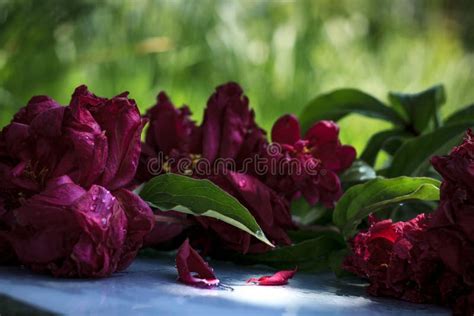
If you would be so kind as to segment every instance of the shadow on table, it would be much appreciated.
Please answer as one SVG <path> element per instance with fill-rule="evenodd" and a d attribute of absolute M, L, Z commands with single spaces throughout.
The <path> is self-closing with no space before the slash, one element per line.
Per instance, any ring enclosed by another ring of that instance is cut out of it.
<path fill-rule="evenodd" d="M 10 297 L 6 295 L 0 294 L 0 315 L 36 315 L 43 316 L 56 315 L 56 314 L 23 302 L 19 300 Z"/>

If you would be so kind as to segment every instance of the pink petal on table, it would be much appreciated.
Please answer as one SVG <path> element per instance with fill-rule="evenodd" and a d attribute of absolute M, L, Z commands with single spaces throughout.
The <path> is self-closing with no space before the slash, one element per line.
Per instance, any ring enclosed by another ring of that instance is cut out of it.
<path fill-rule="evenodd" d="M 178 272 L 178 280 L 185 284 L 190 285 L 204 287 L 213 287 L 219 285 L 219 280 L 215 276 L 213 270 L 203 258 L 190 246 L 188 238 L 186 239 L 179 249 L 176 258 L 176 264 Z"/>
<path fill-rule="evenodd" d="M 269 286 L 284 285 L 288 283 L 288 280 L 292 278 L 295 274 L 297 270 L 296 268 L 293 270 L 286 270 L 280 271 L 270 276 L 263 276 L 259 278 L 251 278 L 246 282 L 249 283 L 253 283 L 259 285 L 265 286 Z"/>

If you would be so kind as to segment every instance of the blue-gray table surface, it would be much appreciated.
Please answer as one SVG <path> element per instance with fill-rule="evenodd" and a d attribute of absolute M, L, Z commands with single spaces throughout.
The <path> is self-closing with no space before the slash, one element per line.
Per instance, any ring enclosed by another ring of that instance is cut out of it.
<path fill-rule="evenodd" d="M 388 314 L 407 315 L 450 315 L 449 310 L 434 306 L 414 304 L 401 301 L 370 297 L 365 294 L 365 290 L 359 282 L 350 282 L 339 280 L 330 273 L 320 274 L 311 274 L 297 273 L 288 285 L 271 287 L 247 285 L 245 281 L 250 277 L 272 274 L 271 270 L 264 267 L 245 267 L 223 262 L 211 262 L 224 287 L 217 289 L 199 289 L 177 283 L 173 257 L 164 257 L 159 259 L 139 258 L 125 271 L 106 279 L 92 280 L 78 280 L 58 279 L 47 276 L 33 274 L 29 270 L 16 267 L 0 267 L 0 316 L 16 314 L 30 314 L 115 315 L 227 315 L 342 315 L 384 315 Z"/>

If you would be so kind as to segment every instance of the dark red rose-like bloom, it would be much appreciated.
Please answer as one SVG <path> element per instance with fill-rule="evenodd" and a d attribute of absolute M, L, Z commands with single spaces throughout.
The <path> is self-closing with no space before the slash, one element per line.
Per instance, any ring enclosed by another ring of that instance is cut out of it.
<path fill-rule="evenodd" d="M 200 139 L 200 129 L 190 117 L 192 113 L 187 106 L 176 109 L 168 97 L 164 92 L 160 92 L 157 98 L 157 104 L 148 110 L 146 116 L 149 120 L 148 131 L 146 135 L 146 143 L 156 151 L 160 151 L 169 156 L 173 150 L 178 152 L 193 153 L 199 151 Z"/>
<path fill-rule="evenodd" d="M 178 273 L 178 279 L 185 284 L 202 287 L 214 287 L 219 285 L 219 281 L 214 274 L 213 269 L 209 265 L 190 245 L 188 239 L 186 239 L 179 249 L 176 258 L 176 265 Z"/>
<path fill-rule="evenodd" d="M 41 96 L 32 98 L 29 103 L 16 114 L 11 123 L 0 132 L 0 254 L 5 253 L 35 270 L 52 273 L 57 276 L 74 277 L 102 277 L 127 267 L 143 243 L 143 238 L 153 227 L 153 214 L 147 205 L 139 198 L 124 188 L 132 182 L 137 168 L 140 151 L 140 138 L 143 122 L 135 102 L 127 97 L 125 93 L 111 99 L 100 98 L 89 92 L 85 86 L 76 88 L 69 106 L 61 106 L 49 97 Z"/>
<path fill-rule="evenodd" d="M 21 109 L 10 124 L 2 130 L 3 148 L 0 152 L 0 190 L 10 190 L 14 188 L 36 192 L 40 190 L 45 180 L 68 174 L 75 183 L 87 188 L 94 184 L 102 185 L 111 191 L 129 184 L 135 174 L 140 151 L 140 138 L 143 122 L 134 100 L 127 99 L 127 92 L 109 100 L 97 97 L 90 93 L 85 86 L 79 86 L 74 93 L 69 107 L 61 106 L 48 97 L 33 97 L 25 108 Z"/>
<path fill-rule="evenodd" d="M 472 133 L 469 129 L 462 144 L 454 148 L 449 155 L 433 157 L 431 162 L 433 166 L 443 177 L 443 182 L 441 188 L 441 199 L 439 207 L 433 215 L 433 219 L 428 232 L 430 242 L 450 274 L 449 285 L 441 287 L 442 300 L 446 304 L 453 306 L 455 314 L 473 315 L 474 311 L 474 180 L 474 139 Z"/>
<path fill-rule="evenodd" d="M 201 127 L 203 135 L 202 144 L 202 157 L 208 160 L 212 163 L 217 158 L 231 158 L 239 164 L 244 159 L 256 154 L 260 149 L 262 145 L 266 143 L 265 132 L 255 123 L 255 114 L 249 107 L 249 100 L 243 93 L 242 87 L 235 83 L 231 82 L 217 87 L 215 92 L 208 100 L 204 115 L 204 119 Z"/>
<path fill-rule="evenodd" d="M 288 280 L 292 278 L 295 274 L 297 270 L 298 269 L 293 269 L 295 270 L 286 270 L 280 271 L 270 276 L 264 276 L 257 278 L 251 278 L 247 280 L 247 283 L 253 283 L 264 286 L 275 286 L 284 285 L 288 284 Z"/>
<path fill-rule="evenodd" d="M 87 191 L 71 181 L 67 175 L 48 181 L 44 190 L 28 199 L 19 207 L 13 211 L 14 222 L 9 232 L 2 232 L 2 236 L 8 239 L 20 262 L 38 272 L 49 272 L 56 276 L 67 277 L 105 277 L 118 270 L 122 270 L 129 266 L 141 246 L 144 235 L 149 232 L 153 224 L 151 211 L 145 203 L 130 191 L 120 189 L 115 196 L 102 186 L 94 185 Z"/>
<path fill-rule="evenodd" d="M 275 166 L 279 166 L 279 172 L 273 172 L 267 175 L 264 181 L 278 192 L 285 192 L 286 196 L 290 199 L 299 194 L 303 195 L 310 204 L 321 202 L 327 207 L 332 208 L 342 194 L 342 188 L 337 174 L 349 168 L 357 155 L 353 147 L 341 144 L 338 137 L 340 128 L 332 121 L 320 121 L 313 125 L 308 131 L 305 136 L 301 138 L 299 121 L 292 115 L 285 115 L 278 119 L 272 129 L 272 137 L 273 145 L 278 144 L 279 148 L 267 148 L 267 156 L 270 161 L 270 165 L 277 159 Z"/>
<path fill-rule="evenodd" d="M 358 233 L 351 241 L 352 252 L 346 259 L 344 263 L 345 269 L 369 280 L 370 284 L 368 291 L 371 295 L 382 296 L 388 296 L 419 303 L 424 302 L 436 302 L 438 295 L 436 277 L 439 271 L 439 264 L 434 251 L 430 246 L 426 237 L 426 232 L 430 218 L 426 214 L 421 214 L 408 222 L 398 222 L 394 223 L 390 220 L 375 221 L 372 217 L 370 226 L 367 231 Z"/>

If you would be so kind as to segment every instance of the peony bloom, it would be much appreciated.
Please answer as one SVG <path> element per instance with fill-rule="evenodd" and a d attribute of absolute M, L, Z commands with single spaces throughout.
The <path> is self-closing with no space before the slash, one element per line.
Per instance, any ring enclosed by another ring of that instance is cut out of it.
<path fill-rule="evenodd" d="M 243 160 L 256 154 L 266 142 L 265 133 L 255 122 L 255 114 L 249 107 L 249 100 L 243 93 L 242 88 L 236 83 L 231 82 L 217 87 L 215 92 L 209 99 L 205 110 L 203 122 L 201 127 L 202 131 L 202 157 L 213 163 L 217 158 L 226 159 L 231 158 L 236 162 L 238 168 Z"/>
<path fill-rule="evenodd" d="M 247 283 L 252 283 L 264 286 L 275 286 L 284 285 L 288 284 L 288 280 L 292 278 L 295 274 L 297 270 L 296 268 L 293 270 L 286 270 L 280 271 L 270 276 L 264 276 L 257 278 L 251 278 L 247 280 Z"/>
<path fill-rule="evenodd" d="M 443 182 L 441 188 L 441 199 L 439 207 L 433 215 L 433 219 L 428 232 L 429 239 L 431 244 L 446 267 L 450 276 L 448 286 L 441 287 L 441 293 L 443 302 L 454 307 L 455 314 L 474 314 L 474 170 L 474 139 L 472 133 L 469 129 L 462 144 L 454 148 L 448 156 L 432 157 L 432 166 L 443 176 Z"/>
<path fill-rule="evenodd" d="M 86 188 L 95 183 L 112 190 L 128 185 L 134 177 L 140 152 L 140 138 L 143 122 L 135 102 L 126 97 L 127 92 L 109 100 L 97 97 L 90 93 L 85 86 L 79 86 L 74 93 L 69 107 L 61 106 L 48 97 L 33 97 L 25 108 L 21 109 L 10 124 L 3 129 L 2 134 L 3 150 L 0 150 L 0 188 L 5 190 L 18 189 L 37 192 L 44 186 L 45 180 L 68 174 L 74 182 Z"/>
<path fill-rule="evenodd" d="M 338 126 L 332 121 L 321 121 L 312 126 L 302 139 L 300 132 L 300 126 L 297 118 L 292 115 L 285 115 L 277 120 L 272 129 L 272 137 L 273 145 L 267 148 L 267 156 L 270 166 L 278 166 L 278 172 L 273 171 L 266 175 L 264 182 L 278 192 L 284 192 L 288 199 L 292 199 L 296 195 L 302 194 L 311 205 L 320 202 L 329 208 L 333 207 L 342 194 L 342 188 L 337 174 L 349 168 L 356 157 L 356 153 L 353 147 L 341 144 L 338 138 L 339 130 Z"/>
<path fill-rule="evenodd" d="M 142 243 L 144 235 L 150 231 L 153 224 L 151 212 L 145 202 L 131 192 L 121 189 L 115 196 L 103 187 L 94 184 L 88 191 L 76 184 L 66 175 L 48 181 L 44 190 L 40 193 L 34 195 L 13 211 L 14 222 L 8 232 L 2 232 L 2 236 L 9 241 L 20 262 L 39 272 L 48 272 L 59 277 L 105 277 L 116 271 L 125 269 L 130 265 Z"/>
<path fill-rule="evenodd" d="M 125 93 L 111 99 L 99 98 L 89 92 L 85 86 L 76 88 L 69 106 L 63 107 L 47 96 L 33 97 L 28 104 L 15 115 L 11 123 L 0 132 L 0 254 L 7 253 L 35 270 L 49 272 L 57 276 L 76 277 L 102 277 L 127 267 L 143 243 L 143 238 L 153 227 L 153 214 L 147 205 L 139 198 L 124 188 L 132 182 L 137 167 L 140 150 L 140 138 L 143 122 L 135 102 L 127 97 Z"/>
<path fill-rule="evenodd" d="M 203 259 L 190 245 L 188 239 L 186 239 L 179 249 L 176 258 L 176 265 L 178 273 L 178 279 L 185 284 L 190 285 L 204 287 L 214 287 L 219 285 L 219 281 L 214 274 L 213 269 Z M 197 273 L 194 276 L 193 273 Z"/>
<path fill-rule="evenodd" d="M 157 104 L 148 110 L 146 116 L 149 121 L 148 130 L 146 134 L 146 140 L 144 145 L 156 152 L 161 152 L 166 156 L 182 153 L 194 153 L 200 150 L 200 129 L 190 117 L 192 114 L 187 106 L 176 109 L 169 98 L 164 92 L 160 92 L 157 98 Z"/>
<path fill-rule="evenodd" d="M 346 270 L 368 279 L 370 284 L 368 291 L 371 295 L 382 296 L 388 296 L 419 303 L 425 302 L 436 302 L 438 295 L 436 280 L 439 270 L 439 264 L 434 251 L 430 246 L 426 237 L 426 232 L 430 218 L 426 214 L 421 214 L 408 222 L 398 222 L 394 223 L 390 220 L 376 221 L 373 217 L 368 231 L 358 233 L 351 241 L 352 252 L 346 259 L 343 265 Z"/>

